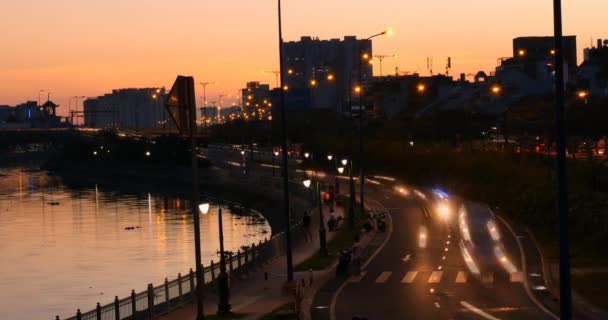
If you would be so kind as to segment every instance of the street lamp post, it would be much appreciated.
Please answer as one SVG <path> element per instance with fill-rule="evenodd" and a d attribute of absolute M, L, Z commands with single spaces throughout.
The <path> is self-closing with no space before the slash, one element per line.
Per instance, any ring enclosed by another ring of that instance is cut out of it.
<path fill-rule="evenodd" d="M 286 226 L 285 234 L 286 244 L 287 279 L 287 283 L 292 283 L 294 278 L 293 271 L 293 264 L 291 242 L 291 222 L 289 200 L 288 160 L 287 153 L 287 126 L 285 104 L 284 76 L 283 55 L 282 21 L 281 10 L 281 0 L 277 0 L 278 6 L 278 25 L 280 72 L 280 98 L 281 120 L 282 142 L 282 153 L 284 166 L 282 166 L 283 174 L 284 202 L 284 210 Z"/>
<path fill-rule="evenodd" d="M 218 293 L 219 297 L 218 308 L 218 316 L 226 315 L 231 313 L 231 306 L 229 302 L 230 296 L 229 288 L 228 283 L 228 276 L 226 270 L 226 266 L 224 246 L 223 224 L 222 217 L 222 210 L 221 205 L 219 205 L 218 214 L 219 238 L 220 242 L 220 273 L 218 277 Z"/>
<path fill-rule="evenodd" d="M 571 296 L 570 254 L 568 218 L 569 205 L 568 203 L 566 154 L 564 120 L 564 76 L 562 18 L 561 0 L 553 0 L 554 18 L 555 64 L 555 104 L 555 116 L 557 139 L 557 183 L 558 207 L 560 238 L 560 305 L 561 319 L 569 320 L 572 316 L 571 303 L 572 305 Z"/>
<path fill-rule="evenodd" d="M 326 233 L 324 217 L 322 207 L 322 202 L 320 186 L 318 178 L 315 181 L 315 185 L 318 197 L 319 215 L 319 232 L 320 250 L 320 254 L 326 256 L 328 255 L 326 240 Z M 308 188 L 311 186 L 311 180 L 309 179 L 303 181 L 304 186 Z"/>
<path fill-rule="evenodd" d="M 365 167 L 365 163 L 363 157 L 363 117 L 364 113 L 363 108 L 363 74 L 362 76 L 363 68 L 363 61 L 364 57 L 363 50 L 362 46 L 359 46 L 359 83 L 357 92 L 359 96 L 359 151 L 360 173 L 360 210 L 362 214 L 364 211 L 364 203 Z M 376 37 L 384 35 L 392 35 L 392 29 L 388 29 L 376 34 L 371 36 L 365 39 L 366 42 Z M 367 59 L 369 58 L 369 54 L 365 54 L 367 55 Z"/>
<path fill-rule="evenodd" d="M 44 91 L 42 88 L 40 91 L 39 89 L 38 96 L 38 107 L 42 106 L 41 105 L 41 98 L 40 96 L 43 91 L 44 93 Z"/>
<path fill-rule="evenodd" d="M 354 210 L 355 204 L 355 188 L 353 174 L 353 160 L 349 161 L 348 159 L 342 159 L 341 163 L 342 163 L 343 167 L 348 165 L 349 179 L 349 191 L 350 195 L 349 200 L 349 223 L 352 228 L 354 228 L 356 219 Z"/>
<path fill-rule="evenodd" d="M 201 84 L 203 88 L 203 100 L 202 109 L 204 113 L 204 117 L 205 119 L 204 123 L 204 127 L 206 130 L 207 116 L 207 111 L 206 107 L 207 103 L 206 96 L 206 87 L 209 85 L 215 84 L 215 82 L 200 82 L 200 86 Z"/>

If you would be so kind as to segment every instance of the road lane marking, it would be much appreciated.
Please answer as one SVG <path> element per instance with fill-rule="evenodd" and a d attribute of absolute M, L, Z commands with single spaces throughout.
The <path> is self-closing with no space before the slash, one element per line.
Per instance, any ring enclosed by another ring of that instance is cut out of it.
<path fill-rule="evenodd" d="M 440 308 L 440 304 L 437 302 L 434 303 L 434 304 L 436 308 Z"/>
<path fill-rule="evenodd" d="M 458 283 L 466 283 L 467 279 L 467 274 L 465 272 L 461 271 L 459 271 L 456 278 L 455 282 Z"/>
<path fill-rule="evenodd" d="M 474 306 L 464 301 L 461 301 L 460 304 L 464 307 L 480 316 L 484 317 L 485 319 L 492 320 L 500 320 L 500 319 L 493 316 Z"/>
<path fill-rule="evenodd" d="M 418 273 L 417 271 L 409 271 L 411 272 L 407 272 L 407 273 L 404 278 L 403 278 L 401 282 L 404 283 L 412 283 L 416 277 Z"/>
<path fill-rule="evenodd" d="M 390 277 L 392 274 L 392 272 L 383 272 L 376 278 L 375 283 L 383 283 L 387 282 Z"/>
<path fill-rule="evenodd" d="M 433 271 L 431 274 L 430 279 L 429 277 L 428 283 L 439 283 L 443 274 L 443 271 Z"/>
<path fill-rule="evenodd" d="M 488 284 L 490 284 L 494 282 L 494 276 L 492 272 L 488 272 L 484 274 L 483 274 L 482 278 L 482 282 Z"/>
<path fill-rule="evenodd" d="M 364 271 L 359 274 L 361 275 L 351 277 L 350 282 L 355 283 L 356 283 L 360 282 L 367 273 L 367 271 Z"/>
<path fill-rule="evenodd" d="M 515 272 L 510 274 L 510 280 L 511 282 L 515 282 L 519 283 L 523 282 L 523 273 L 521 272 Z"/>

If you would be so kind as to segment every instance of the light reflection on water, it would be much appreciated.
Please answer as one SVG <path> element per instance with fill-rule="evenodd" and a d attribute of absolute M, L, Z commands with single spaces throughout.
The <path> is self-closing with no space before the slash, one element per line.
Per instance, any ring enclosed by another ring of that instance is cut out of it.
<path fill-rule="evenodd" d="M 132 289 L 143 291 L 149 283 L 159 284 L 166 278 L 175 279 L 178 272 L 186 273 L 194 264 L 192 217 L 188 212 L 189 203 L 182 199 L 153 193 L 123 194 L 107 189 L 102 185 L 94 185 L 82 190 L 68 189 L 59 179 L 44 172 L 19 169 L 0 169 L 0 307 L 0 319 L 53 319 L 56 314 L 63 318 L 74 314 L 77 308 L 86 311 L 94 308 L 97 302 L 104 304 L 113 301 L 115 294 L 121 298 L 129 295 Z M 236 252 L 243 245 L 250 245 L 270 236 L 270 225 L 263 219 L 232 214 L 229 209 L 223 209 L 225 249 Z M 207 215 L 201 215 L 202 258 L 205 265 L 211 260 L 218 260 L 218 227 L 217 206 L 212 206 Z"/>

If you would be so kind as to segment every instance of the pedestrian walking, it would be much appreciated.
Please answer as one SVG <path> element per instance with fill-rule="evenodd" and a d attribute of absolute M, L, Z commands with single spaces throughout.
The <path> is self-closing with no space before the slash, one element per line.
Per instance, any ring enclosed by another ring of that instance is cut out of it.
<path fill-rule="evenodd" d="M 302 223 L 303 225 L 305 240 L 307 242 L 312 242 L 311 222 L 311 217 L 308 211 L 304 211 Z"/>

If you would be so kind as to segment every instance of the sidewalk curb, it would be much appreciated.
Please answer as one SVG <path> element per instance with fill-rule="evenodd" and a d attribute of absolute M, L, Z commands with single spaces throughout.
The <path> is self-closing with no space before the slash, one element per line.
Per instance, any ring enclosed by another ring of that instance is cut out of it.
<path fill-rule="evenodd" d="M 531 301 L 535 304 L 546 314 L 555 320 L 559 320 L 559 317 L 552 312 L 543 304 L 539 302 L 535 295 L 531 292 L 528 281 L 527 270 L 527 264 L 524 249 L 520 239 L 517 236 L 517 235 L 509 223 L 499 214 L 494 215 L 505 225 L 512 235 L 516 241 L 520 251 L 521 260 L 522 266 L 523 277 L 523 282 L 525 290 Z"/>
<path fill-rule="evenodd" d="M 608 312 L 605 310 L 590 303 L 574 290 L 572 290 L 572 302 L 574 311 L 582 314 L 590 319 L 608 319 Z M 541 258 L 543 274 L 545 282 L 552 296 L 559 301 L 559 288 L 554 278 L 553 279 L 554 274 L 546 261 L 545 256 L 538 242 L 532 233 L 528 228 L 524 228 L 532 240 Z"/>
<path fill-rule="evenodd" d="M 388 211 L 382 204 L 375 200 L 369 198 L 378 204 L 383 210 L 387 212 L 387 221 L 388 231 L 384 234 L 387 234 L 383 242 L 365 262 L 360 269 L 365 269 L 373 260 L 382 250 L 388 242 L 391 237 L 393 232 L 392 217 Z M 349 283 L 352 276 L 351 276 L 344 280 L 344 281 L 336 291 L 332 297 L 329 309 L 329 316 L 330 320 L 336 320 L 335 312 L 335 308 L 337 301 L 337 299 L 341 292 L 345 287 Z M 377 234 L 376 232 L 374 236 Z"/>

